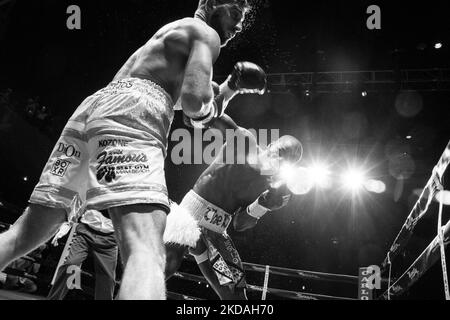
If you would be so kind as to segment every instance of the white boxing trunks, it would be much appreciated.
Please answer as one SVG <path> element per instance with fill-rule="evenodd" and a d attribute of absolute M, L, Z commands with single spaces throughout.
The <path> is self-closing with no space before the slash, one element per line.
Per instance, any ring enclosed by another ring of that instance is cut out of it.
<path fill-rule="evenodd" d="M 169 203 L 164 171 L 164 161 L 167 151 L 167 140 L 174 114 L 172 99 L 161 87 L 152 81 L 135 78 L 129 78 L 111 83 L 103 89 L 88 97 L 78 108 L 68 122 L 45 167 L 39 181 L 30 198 L 29 202 L 50 207 L 66 209 L 69 214 L 76 208 L 83 206 L 89 209 L 102 210 L 113 207 L 137 204 L 148 204 L 159 205 L 169 212 Z"/>

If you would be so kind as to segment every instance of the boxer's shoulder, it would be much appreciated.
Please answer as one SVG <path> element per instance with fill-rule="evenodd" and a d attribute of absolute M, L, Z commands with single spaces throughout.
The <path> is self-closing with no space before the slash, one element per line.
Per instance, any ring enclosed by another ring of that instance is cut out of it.
<path fill-rule="evenodd" d="M 220 38 L 216 31 L 204 22 L 198 19 L 192 18 L 185 18 L 180 20 L 179 21 L 179 27 L 186 31 L 190 37 L 194 40 L 201 40 L 207 42 L 218 43 L 220 46 Z"/>

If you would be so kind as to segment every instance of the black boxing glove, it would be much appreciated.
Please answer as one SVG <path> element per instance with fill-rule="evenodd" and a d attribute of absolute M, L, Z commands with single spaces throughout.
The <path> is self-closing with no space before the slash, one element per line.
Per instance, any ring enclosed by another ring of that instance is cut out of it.
<path fill-rule="evenodd" d="M 271 187 L 260 195 L 256 201 L 251 204 L 247 207 L 247 213 L 255 219 L 259 219 L 264 216 L 268 212 L 275 211 L 280 209 L 286 206 L 291 198 L 291 194 L 287 187 L 283 186 L 275 189 Z"/>
<path fill-rule="evenodd" d="M 234 69 L 230 76 L 228 80 L 228 85 L 230 89 L 239 93 L 257 93 L 261 95 L 264 94 L 267 86 L 267 77 L 265 72 L 262 68 L 255 64 L 250 62 L 238 62 L 234 67 Z"/>

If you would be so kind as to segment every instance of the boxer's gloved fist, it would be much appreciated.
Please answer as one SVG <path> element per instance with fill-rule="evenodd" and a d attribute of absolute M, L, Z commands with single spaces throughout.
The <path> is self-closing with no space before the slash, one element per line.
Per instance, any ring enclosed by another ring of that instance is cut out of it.
<path fill-rule="evenodd" d="M 286 206 L 291 198 L 291 194 L 285 185 L 278 188 L 270 188 L 261 194 L 256 201 L 249 205 L 246 210 L 248 215 L 258 220 L 264 216 L 268 212 L 278 210 Z"/>
<path fill-rule="evenodd" d="M 258 199 L 258 203 L 262 206 L 266 208 L 271 211 L 279 210 L 287 205 L 291 197 L 291 193 L 290 192 L 285 185 L 278 188 L 270 188 L 262 194 Z"/>
<path fill-rule="evenodd" d="M 228 80 L 228 85 L 230 89 L 239 93 L 256 93 L 261 95 L 265 93 L 266 88 L 267 84 L 267 77 L 265 72 L 262 68 L 255 64 L 250 62 L 238 62 L 235 66 L 233 71 L 230 76 Z"/>

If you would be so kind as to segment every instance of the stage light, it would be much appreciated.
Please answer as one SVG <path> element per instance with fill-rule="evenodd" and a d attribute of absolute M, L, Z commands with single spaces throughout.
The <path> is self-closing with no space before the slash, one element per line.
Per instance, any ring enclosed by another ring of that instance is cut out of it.
<path fill-rule="evenodd" d="M 361 95 L 363 96 L 361 97 L 367 97 L 368 95 L 367 91 L 362 91 Z"/>
<path fill-rule="evenodd" d="M 443 45 L 441 44 L 443 43 L 436 43 L 434 47 L 436 49 L 441 49 Z"/>
<path fill-rule="evenodd" d="M 450 206 L 450 191 L 444 190 L 446 191 L 440 191 L 436 194 L 435 198 L 438 202 L 442 201 L 443 205 L 445 205 Z"/>
<path fill-rule="evenodd" d="M 3 203 L 1 201 L 0 203 L 0 207 L 3 207 Z"/>
<path fill-rule="evenodd" d="M 24 178 L 23 176 L 23 181 L 26 182 L 28 181 L 28 177 L 26 175 Z"/>
<path fill-rule="evenodd" d="M 374 193 L 380 194 L 385 192 L 386 190 L 386 185 L 382 181 L 370 179 L 364 183 L 364 187 L 365 187 L 367 191 Z"/>
<path fill-rule="evenodd" d="M 296 195 L 303 195 L 309 193 L 313 187 L 313 182 L 309 170 L 305 168 L 301 167 L 296 167 L 292 172 L 292 174 L 288 177 L 286 185 L 291 192 Z"/>
<path fill-rule="evenodd" d="M 282 164 L 279 171 L 279 178 L 280 182 L 286 183 L 295 173 L 296 168 L 294 165 L 290 164 Z"/>
<path fill-rule="evenodd" d="M 407 140 L 411 140 L 412 138 L 413 137 L 409 135 L 407 136 L 406 137 Z"/>
<path fill-rule="evenodd" d="M 309 174 L 310 172 L 310 177 L 314 185 L 321 188 L 324 188 L 330 185 L 330 172 L 327 166 L 323 165 L 325 164 L 317 163 L 319 164 L 315 164 L 308 168 Z"/>
<path fill-rule="evenodd" d="M 342 181 L 343 186 L 347 189 L 353 192 L 357 192 L 358 191 L 364 186 L 365 180 L 365 175 L 363 171 L 355 168 L 356 169 L 350 169 L 342 175 L 341 179 Z"/>

